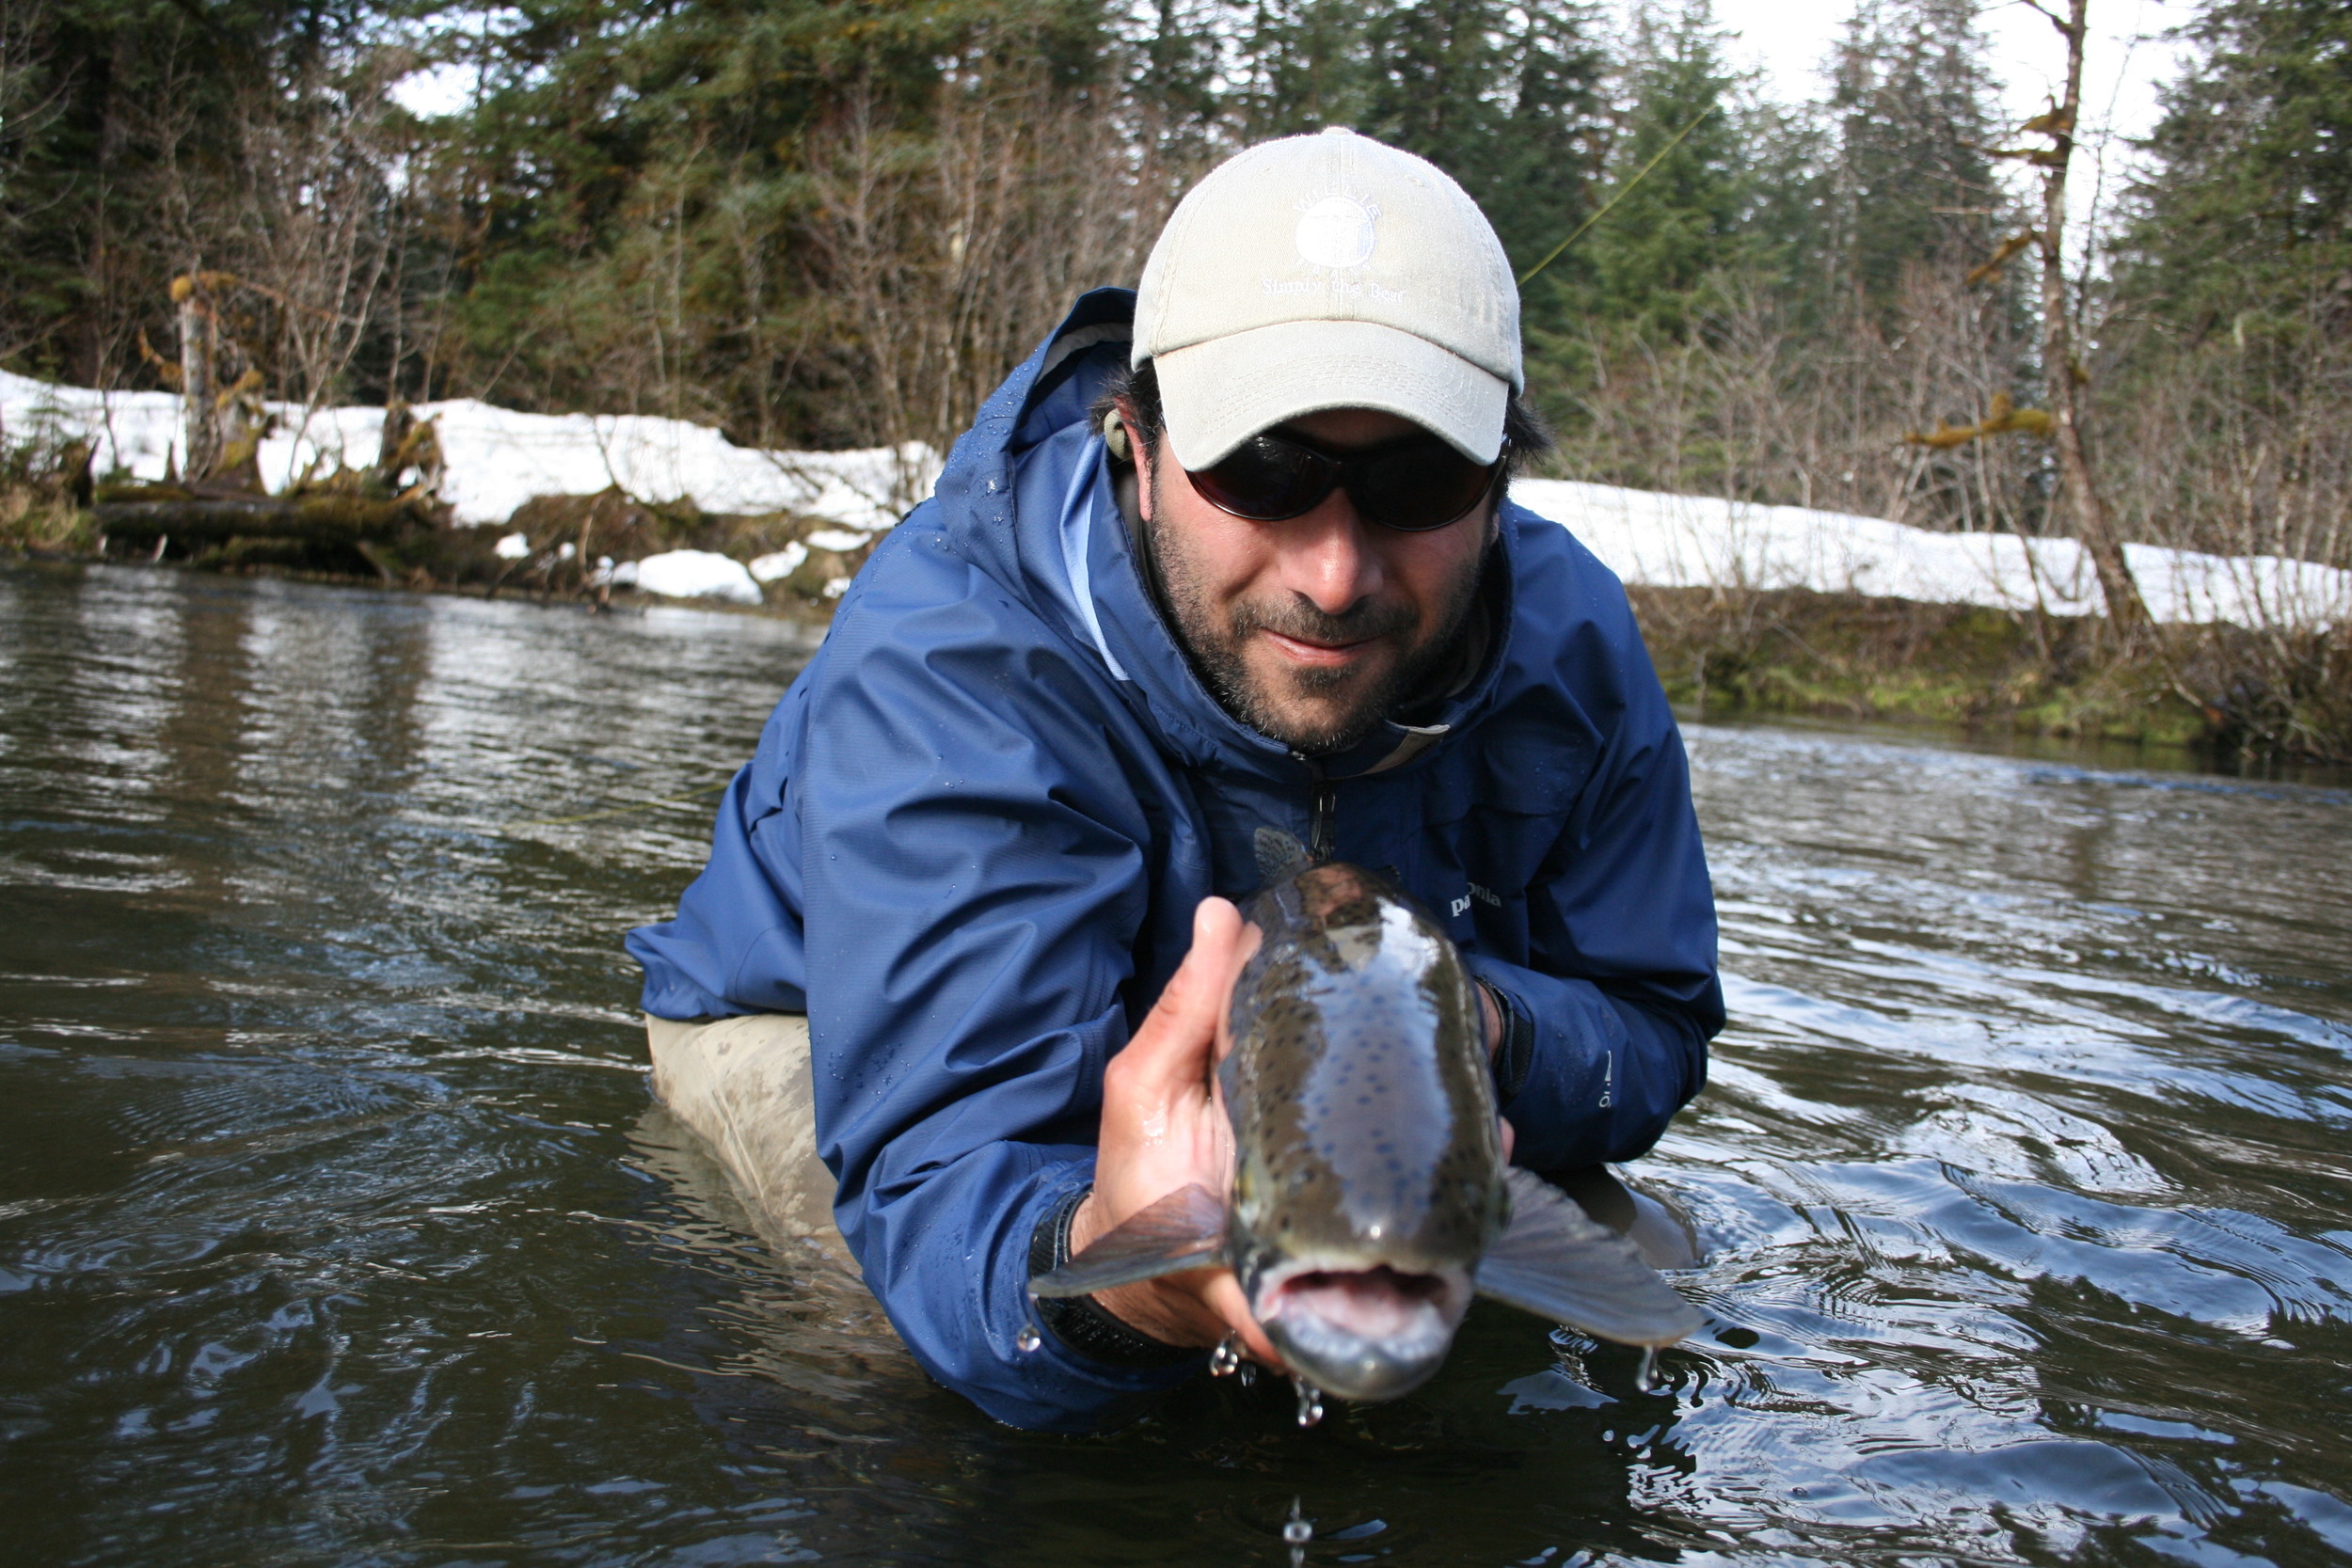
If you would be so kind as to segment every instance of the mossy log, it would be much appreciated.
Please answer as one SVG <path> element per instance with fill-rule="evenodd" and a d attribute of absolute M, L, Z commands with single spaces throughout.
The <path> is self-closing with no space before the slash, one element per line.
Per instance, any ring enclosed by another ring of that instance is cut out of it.
<path fill-rule="evenodd" d="M 428 508 L 409 499 L 378 499 L 348 495 L 321 495 L 277 498 L 259 495 L 202 495 L 170 486 L 108 487 L 94 508 L 100 526 L 108 536 L 127 543 L 149 542 L 167 536 L 182 546 L 227 541 L 233 538 L 291 540 L 321 546 L 354 547 L 365 542 L 389 543 L 408 530 L 434 522 Z"/>

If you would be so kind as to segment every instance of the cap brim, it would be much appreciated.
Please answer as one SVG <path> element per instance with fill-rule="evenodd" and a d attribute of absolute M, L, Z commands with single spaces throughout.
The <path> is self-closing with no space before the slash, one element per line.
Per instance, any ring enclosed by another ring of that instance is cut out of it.
<path fill-rule="evenodd" d="M 1239 332 L 1162 354 L 1155 360 L 1165 424 L 1178 463 L 1192 470 L 1214 466 L 1251 435 L 1304 415 L 1332 408 L 1371 408 L 1395 414 L 1435 433 L 1476 463 L 1491 464 L 1500 453 L 1509 383 L 1417 335 L 1376 323 L 1317 320 L 1287 322 Z"/>

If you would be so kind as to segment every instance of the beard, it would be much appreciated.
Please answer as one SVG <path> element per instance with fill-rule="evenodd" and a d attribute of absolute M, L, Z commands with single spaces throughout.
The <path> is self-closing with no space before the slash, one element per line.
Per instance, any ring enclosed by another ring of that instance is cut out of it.
<path fill-rule="evenodd" d="M 1334 644 L 1408 634 L 1419 620 L 1409 605 L 1366 599 L 1333 616 L 1295 594 L 1287 602 L 1243 600 L 1222 609 L 1211 602 L 1197 565 L 1181 541 L 1171 537 L 1160 522 L 1168 515 L 1155 494 L 1152 516 L 1143 526 L 1154 575 L 1189 661 L 1221 707 L 1238 721 L 1308 757 L 1345 752 L 1428 691 L 1438 677 L 1457 663 L 1475 608 L 1486 552 L 1473 556 L 1446 589 L 1430 635 L 1407 646 L 1383 670 L 1309 668 L 1263 676 L 1249 668 L 1243 654 L 1252 635 L 1264 630 L 1311 642 Z"/>

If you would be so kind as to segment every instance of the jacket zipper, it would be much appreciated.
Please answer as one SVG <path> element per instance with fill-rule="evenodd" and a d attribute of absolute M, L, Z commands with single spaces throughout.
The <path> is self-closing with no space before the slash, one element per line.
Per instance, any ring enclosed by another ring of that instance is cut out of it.
<path fill-rule="evenodd" d="M 1335 850 L 1336 784 L 1326 777 L 1319 763 L 1310 762 L 1313 779 L 1311 795 L 1308 853 L 1311 862 L 1321 863 L 1331 859 Z"/>

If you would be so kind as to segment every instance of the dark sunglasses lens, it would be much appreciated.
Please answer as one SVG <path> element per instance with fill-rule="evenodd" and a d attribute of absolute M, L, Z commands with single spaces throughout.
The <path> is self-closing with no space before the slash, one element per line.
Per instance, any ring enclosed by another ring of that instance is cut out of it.
<path fill-rule="evenodd" d="M 1368 520 L 1394 530 L 1412 531 L 1434 530 L 1456 521 L 1476 506 L 1491 483 L 1495 468 L 1474 464 L 1443 441 L 1414 442 L 1378 453 L 1366 460 L 1350 485 L 1350 494 L 1360 515 Z"/>
<path fill-rule="evenodd" d="M 1285 519 L 1305 514 L 1328 494 L 1336 479 L 1336 465 L 1307 449 L 1263 436 L 1246 441 L 1225 459 L 1210 468 L 1189 472 L 1194 488 L 1216 506 L 1237 516 L 1263 521 Z"/>

